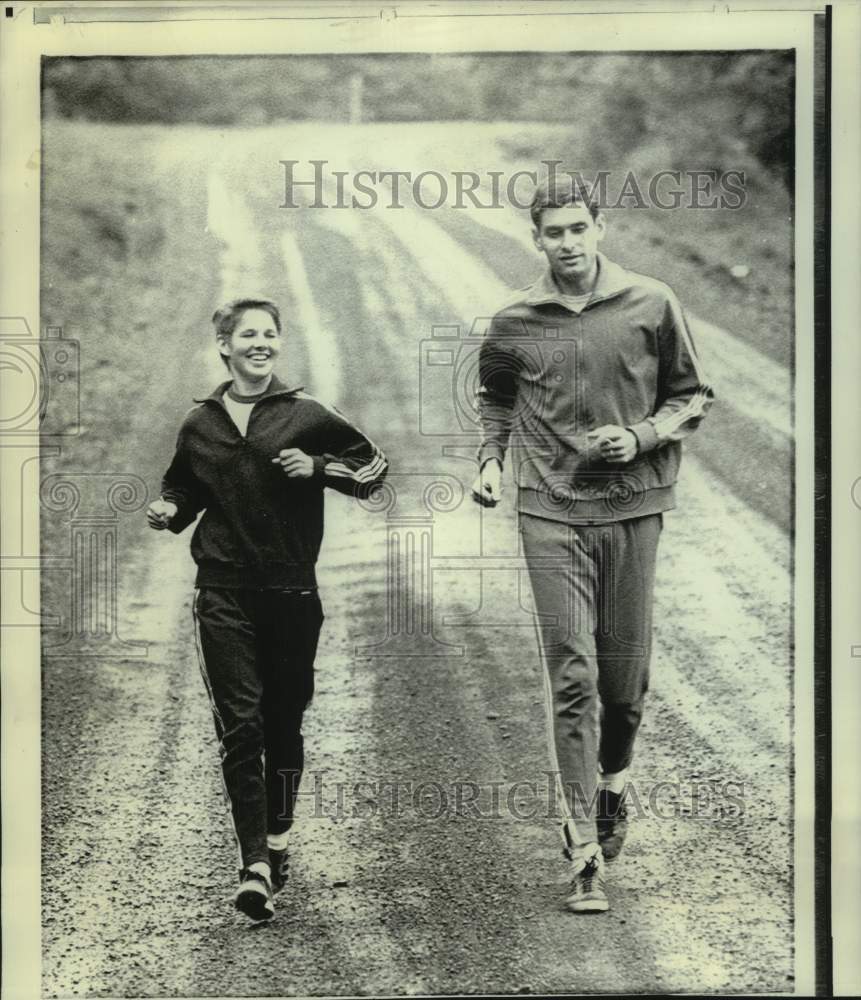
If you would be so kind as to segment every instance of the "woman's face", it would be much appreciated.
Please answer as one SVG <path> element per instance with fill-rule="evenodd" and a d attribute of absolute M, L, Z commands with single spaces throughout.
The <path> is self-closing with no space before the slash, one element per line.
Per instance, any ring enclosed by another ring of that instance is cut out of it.
<path fill-rule="evenodd" d="M 228 359 L 232 371 L 244 379 L 251 381 L 259 381 L 271 375 L 275 360 L 281 351 L 282 339 L 270 314 L 265 310 L 252 308 L 244 311 L 230 337 L 220 339 L 219 344 L 222 355 Z"/>

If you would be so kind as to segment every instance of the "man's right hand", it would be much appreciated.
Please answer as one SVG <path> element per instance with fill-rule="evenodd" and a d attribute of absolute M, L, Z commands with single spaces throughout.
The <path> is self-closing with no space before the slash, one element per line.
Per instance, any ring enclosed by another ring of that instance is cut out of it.
<path fill-rule="evenodd" d="M 178 511 L 177 505 L 172 502 L 160 498 L 152 502 L 147 509 L 146 514 L 149 526 L 155 530 L 163 530 L 169 527 L 171 521 Z"/>
<path fill-rule="evenodd" d="M 488 459 L 483 466 L 478 476 L 472 486 L 472 499 L 483 506 L 494 507 L 499 503 L 502 493 L 501 481 L 502 473 L 502 467 L 497 459 Z"/>

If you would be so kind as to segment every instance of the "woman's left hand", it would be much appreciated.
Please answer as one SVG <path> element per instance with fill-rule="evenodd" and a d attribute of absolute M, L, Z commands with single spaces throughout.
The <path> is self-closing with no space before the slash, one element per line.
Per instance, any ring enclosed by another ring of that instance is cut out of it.
<path fill-rule="evenodd" d="M 282 449 L 276 458 L 271 459 L 273 463 L 281 464 L 286 476 L 293 478 L 311 478 L 314 471 L 313 458 L 297 448 Z"/>

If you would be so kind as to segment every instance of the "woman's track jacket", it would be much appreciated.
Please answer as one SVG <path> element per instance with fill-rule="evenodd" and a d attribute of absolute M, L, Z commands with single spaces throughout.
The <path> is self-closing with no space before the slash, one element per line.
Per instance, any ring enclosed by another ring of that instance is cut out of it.
<path fill-rule="evenodd" d="M 683 312 L 672 290 L 661 282 L 629 271 L 598 254 L 599 274 L 590 300 L 579 315 L 564 305 L 549 269 L 534 285 L 516 294 L 494 317 L 479 350 L 478 411 L 482 427 L 479 464 L 496 457 L 501 463 L 507 454 L 513 463 L 519 511 L 576 524 L 612 521 L 661 512 L 674 506 L 674 488 L 680 463 L 682 438 L 695 429 L 713 401 L 713 393 L 699 362 Z M 622 425 L 635 433 L 639 448 L 634 460 L 623 465 L 604 462 L 587 433 L 605 424 Z"/>
<path fill-rule="evenodd" d="M 300 589 L 316 587 L 315 566 L 323 536 L 323 489 L 327 486 L 352 496 L 363 497 L 387 475 L 387 461 L 381 450 L 340 414 L 298 389 L 287 389 L 274 375 L 267 392 L 255 403 L 243 438 L 221 401 L 227 381 L 188 413 L 180 430 L 175 455 L 163 479 L 161 495 L 179 508 L 169 527 L 176 534 L 193 522 L 201 510 L 205 511 L 192 537 L 191 551 L 198 568 L 196 586 L 253 589 Z M 272 460 L 284 448 L 299 448 L 313 458 L 314 472 L 310 479 L 288 477 Z"/>

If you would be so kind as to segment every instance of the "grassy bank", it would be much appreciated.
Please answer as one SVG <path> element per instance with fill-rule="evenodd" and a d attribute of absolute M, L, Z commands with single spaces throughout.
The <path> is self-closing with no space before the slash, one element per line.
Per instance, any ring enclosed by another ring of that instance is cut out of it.
<path fill-rule="evenodd" d="M 190 404 L 187 374 L 181 374 L 183 361 L 207 334 L 208 321 L 217 291 L 217 268 L 207 267 L 207 254 L 188 253 L 188 238 L 205 241 L 205 203 L 198 197 L 205 164 L 189 162 L 183 171 L 170 176 L 165 129 L 47 122 L 44 129 L 43 154 L 41 283 L 41 326 L 62 326 L 64 337 L 80 342 L 80 427 L 78 435 L 44 439 L 44 445 L 60 445 L 60 454 L 42 456 L 41 479 L 55 472 L 96 483 L 95 476 L 137 475 L 151 492 L 169 457 L 179 420 Z M 68 552 L 69 513 L 42 509 L 41 526 L 42 551 L 56 556 Z M 63 570 L 43 573 L 42 600 L 44 610 L 67 617 L 70 579 Z M 120 573 L 123 560 L 144 529 L 142 513 L 120 513 Z M 108 481 L 98 480 L 101 498 Z M 52 629 L 46 640 L 54 643 L 58 637 Z"/>

